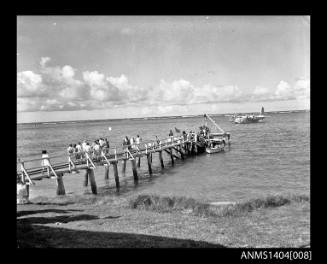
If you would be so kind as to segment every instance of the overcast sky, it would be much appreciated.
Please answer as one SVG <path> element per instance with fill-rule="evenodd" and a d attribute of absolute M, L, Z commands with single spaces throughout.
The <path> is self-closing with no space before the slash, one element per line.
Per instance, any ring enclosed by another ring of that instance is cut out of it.
<path fill-rule="evenodd" d="M 300 109 L 310 109 L 310 17 L 290 16 L 144 16 L 17 16 L 17 122 L 25 122 L 87 119 L 95 119 L 214 113 L 245 112 L 260 111 L 262 105 L 266 111 Z"/>

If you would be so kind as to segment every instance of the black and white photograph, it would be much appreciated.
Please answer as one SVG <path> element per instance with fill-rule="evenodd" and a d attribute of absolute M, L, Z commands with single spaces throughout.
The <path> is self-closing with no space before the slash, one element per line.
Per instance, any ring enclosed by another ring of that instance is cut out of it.
<path fill-rule="evenodd" d="M 290 248 L 307 250 L 311 249 L 310 113 L 310 15 L 16 15 L 17 37 L 17 84 L 16 89 L 17 115 L 16 169 L 17 187 L 16 232 L 17 248 L 218 248 Z M 286 255 L 309 260 L 311 252 L 306 251 L 301 255 Z M 256 256 L 243 252 L 240 258 L 248 259 Z M 273 258 L 268 251 L 262 257 Z"/>

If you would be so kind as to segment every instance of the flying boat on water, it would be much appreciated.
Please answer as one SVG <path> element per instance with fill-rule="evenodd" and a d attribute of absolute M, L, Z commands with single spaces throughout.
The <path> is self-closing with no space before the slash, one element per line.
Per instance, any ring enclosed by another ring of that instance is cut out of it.
<path fill-rule="evenodd" d="M 266 116 L 264 114 L 264 107 L 262 107 L 261 110 L 260 114 L 258 115 L 253 114 L 249 115 L 250 114 L 242 115 L 238 115 L 234 114 L 231 118 L 230 121 L 233 123 L 240 124 L 244 124 L 255 123 L 262 122 Z"/>

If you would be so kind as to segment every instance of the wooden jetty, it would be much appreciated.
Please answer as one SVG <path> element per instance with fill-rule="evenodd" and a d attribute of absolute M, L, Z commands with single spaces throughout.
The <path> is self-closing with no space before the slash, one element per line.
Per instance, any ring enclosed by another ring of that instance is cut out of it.
<path fill-rule="evenodd" d="M 206 142 L 205 140 L 201 142 L 194 139 L 194 137 L 187 139 L 183 136 L 177 137 L 170 137 L 163 140 L 143 142 L 138 145 L 127 145 L 123 148 L 112 147 L 106 153 L 102 150 L 98 154 L 83 152 L 80 153 L 80 158 L 76 158 L 76 154 L 67 155 L 67 162 L 61 162 L 53 163 L 50 161 L 63 155 L 52 156 L 47 159 L 48 166 L 41 166 L 29 168 L 25 164 L 44 160 L 46 158 L 39 158 L 26 160 L 18 159 L 19 168 L 17 172 L 17 185 L 19 190 L 24 185 L 27 198 L 29 191 L 29 185 L 33 184 L 37 181 L 47 178 L 55 178 L 57 183 L 56 195 L 65 195 L 66 191 L 64 185 L 63 176 L 75 172 L 79 172 L 84 169 L 83 185 L 86 187 L 90 184 L 92 193 L 97 195 L 97 187 L 94 173 L 94 169 L 98 166 L 105 166 L 105 172 L 104 179 L 109 181 L 109 167 L 113 168 L 116 190 L 119 191 L 120 187 L 118 164 L 122 162 L 122 173 L 125 173 L 126 169 L 127 161 L 130 161 L 133 174 L 134 183 L 137 185 L 139 178 L 137 167 L 140 167 L 141 158 L 146 158 L 149 175 L 152 175 L 152 161 L 154 153 L 158 153 L 161 168 L 164 168 L 163 152 L 166 152 L 170 158 L 172 166 L 174 166 L 174 160 L 179 159 L 183 160 L 189 156 L 205 152 Z M 208 115 L 204 115 L 209 118 L 209 120 L 213 122 L 217 128 L 224 132 Z"/>
<path fill-rule="evenodd" d="M 125 173 L 127 161 L 130 161 L 132 168 L 134 183 L 138 183 L 139 177 L 136 167 L 140 167 L 141 159 L 145 156 L 149 174 L 152 175 L 152 161 L 154 153 L 158 153 L 161 168 L 164 168 L 163 151 L 169 155 L 172 165 L 174 165 L 174 160 L 179 159 L 185 159 L 186 156 L 198 153 L 198 143 L 193 140 L 186 140 L 182 137 L 171 137 L 160 141 L 159 143 L 154 141 L 149 142 L 138 145 L 130 145 L 118 152 L 116 147 L 110 149 L 109 153 L 102 152 L 96 156 L 83 152 L 81 159 L 76 159 L 74 154 L 67 156 L 67 162 L 51 163 L 51 159 L 61 157 L 62 155 L 54 156 L 47 158 L 49 166 L 47 168 L 42 166 L 30 168 L 25 167 L 27 163 L 45 160 L 40 158 L 25 160 L 19 159 L 20 170 L 17 171 L 17 176 L 21 183 L 27 185 L 35 184 L 36 181 L 48 178 L 55 178 L 57 182 L 56 195 L 65 195 L 65 190 L 63 176 L 75 172 L 85 171 L 83 179 L 85 187 L 90 183 L 92 194 L 97 194 L 97 187 L 94 174 L 94 169 L 98 166 L 105 166 L 105 172 L 104 179 L 109 180 L 109 168 L 112 166 L 117 192 L 120 188 L 118 164 L 122 162 L 122 173 Z"/>

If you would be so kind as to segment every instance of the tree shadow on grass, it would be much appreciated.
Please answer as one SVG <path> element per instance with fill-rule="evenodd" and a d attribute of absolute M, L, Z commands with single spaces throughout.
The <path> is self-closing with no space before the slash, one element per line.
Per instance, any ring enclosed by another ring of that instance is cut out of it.
<path fill-rule="evenodd" d="M 50 217 L 32 217 L 17 219 L 17 225 L 23 224 L 22 225 L 42 224 L 61 223 L 66 223 L 74 221 L 81 221 L 90 220 L 101 219 L 97 216 L 84 214 L 79 214 L 81 215 L 72 215 L 74 216 L 68 215 L 62 215 Z"/>
<path fill-rule="evenodd" d="M 19 248 L 29 248 L 33 247 L 40 248 L 222 248 L 225 246 L 200 241 L 196 241 L 188 239 L 181 239 L 158 236 L 154 236 L 139 234 L 108 232 L 98 232 L 79 230 L 75 230 L 57 227 L 41 226 L 36 226 L 20 224 L 17 231 L 17 243 Z"/>
<path fill-rule="evenodd" d="M 17 213 L 17 217 L 21 217 L 27 215 L 35 214 L 46 213 L 69 213 L 75 211 L 81 211 L 83 210 L 71 209 L 67 210 L 55 209 L 44 209 L 40 210 L 32 210 L 18 211 Z"/>

